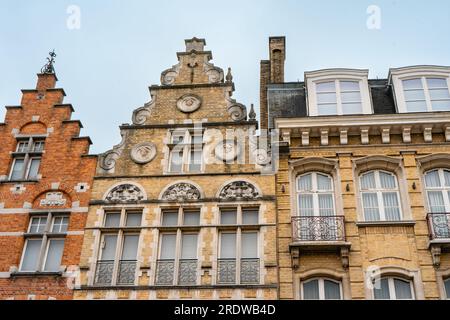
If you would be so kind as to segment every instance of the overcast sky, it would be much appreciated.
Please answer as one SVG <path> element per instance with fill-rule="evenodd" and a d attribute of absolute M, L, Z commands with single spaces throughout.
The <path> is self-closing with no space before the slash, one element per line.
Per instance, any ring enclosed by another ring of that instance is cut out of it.
<path fill-rule="evenodd" d="M 215 65 L 223 68 L 232 67 L 236 86 L 235 99 L 249 106 L 251 102 L 259 107 L 259 60 L 268 58 L 268 36 L 287 36 L 286 81 L 302 81 L 305 71 L 334 67 L 359 68 L 370 69 L 371 78 L 387 76 L 389 68 L 420 64 L 450 65 L 450 0 L 413 1 L 409 0 L 314 0 L 221 0 L 158 0 L 107 0 L 0 0 L 0 122 L 4 120 L 5 105 L 20 105 L 21 89 L 35 88 L 36 74 L 44 64 L 49 51 L 55 49 L 58 56 L 55 66 L 59 80 L 58 87 L 63 87 L 67 94 L 65 103 L 72 103 L 76 111 L 71 118 L 81 120 L 84 125 L 82 135 L 89 135 L 94 143 L 90 153 L 104 152 L 120 141 L 118 125 L 131 122 L 131 112 L 149 100 L 148 86 L 159 83 L 161 72 L 177 63 L 176 52 L 184 50 L 184 39 L 196 36 L 207 40 L 207 49 L 212 51 Z M 372 20 L 373 15 L 367 13 L 368 6 L 376 5 L 381 11 L 381 22 Z M 78 27 L 73 8 L 80 10 L 81 19 Z"/>

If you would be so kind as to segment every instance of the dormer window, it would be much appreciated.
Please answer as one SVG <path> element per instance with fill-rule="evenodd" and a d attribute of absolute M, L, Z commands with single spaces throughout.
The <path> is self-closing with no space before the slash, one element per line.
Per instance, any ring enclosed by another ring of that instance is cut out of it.
<path fill-rule="evenodd" d="M 399 113 L 416 112 L 425 112 L 450 111 L 450 68 L 446 67 L 419 67 L 413 67 L 396 69 L 392 69 L 390 73 L 390 81 L 393 85 Z"/>
<path fill-rule="evenodd" d="M 359 114 L 372 114 L 372 109 L 368 83 L 368 71 L 362 70 L 345 70 L 338 69 L 334 70 L 327 70 L 311 72 L 306 73 L 306 81 L 308 90 L 309 114 L 311 116 L 346 115 Z"/>
<path fill-rule="evenodd" d="M 35 137 L 28 137 L 18 140 L 16 150 L 13 154 L 13 160 L 10 175 L 10 180 L 37 180 L 42 156 L 44 149 L 45 142 L 43 138 Z"/>

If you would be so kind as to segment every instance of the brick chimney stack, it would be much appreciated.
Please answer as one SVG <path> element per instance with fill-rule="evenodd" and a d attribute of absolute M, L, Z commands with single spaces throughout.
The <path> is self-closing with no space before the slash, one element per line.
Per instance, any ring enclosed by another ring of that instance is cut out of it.
<path fill-rule="evenodd" d="M 53 89 L 56 87 L 56 83 L 58 80 L 55 74 L 53 73 L 40 73 L 37 75 L 38 79 L 37 83 L 36 88 L 39 91 L 45 91 L 49 89 Z"/>

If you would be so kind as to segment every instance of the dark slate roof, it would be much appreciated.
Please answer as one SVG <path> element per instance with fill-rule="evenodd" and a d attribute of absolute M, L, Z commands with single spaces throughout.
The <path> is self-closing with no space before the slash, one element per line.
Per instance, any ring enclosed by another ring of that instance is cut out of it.
<path fill-rule="evenodd" d="M 296 82 L 294 83 L 270 84 L 268 86 L 268 112 L 269 128 L 273 128 L 274 126 L 273 122 L 275 118 L 284 118 L 307 117 L 306 91 L 304 82 Z M 392 114 L 396 113 L 396 109 L 392 89 L 388 84 L 388 79 L 377 79 L 375 80 L 369 80 L 369 85 L 371 92 L 373 109 L 375 114 Z"/>

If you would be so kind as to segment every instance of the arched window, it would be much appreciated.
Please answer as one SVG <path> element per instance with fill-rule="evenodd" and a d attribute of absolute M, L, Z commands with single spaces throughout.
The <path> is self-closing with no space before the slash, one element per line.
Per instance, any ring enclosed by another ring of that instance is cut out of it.
<path fill-rule="evenodd" d="M 427 194 L 428 203 L 429 209 L 431 213 L 450 213 L 450 170 L 442 169 L 439 169 L 430 171 L 425 174 L 425 183 Z"/>
<path fill-rule="evenodd" d="M 398 185 L 396 176 L 394 174 L 384 171 L 377 170 L 364 173 L 360 177 L 360 186 L 364 217 L 366 221 L 397 221 L 402 219 L 400 200 Z"/>
<path fill-rule="evenodd" d="M 301 283 L 301 300 L 342 300 L 342 287 L 341 282 L 333 280 L 326 278 L 314 278 Z"/>
<path fill-rule="evenodd" d="M 450 300 L 450 278 L 446 278 L 448 279 L 444 280 L 444 284 L 446 295 L 446 299 L 449 300 Z"/>
<path fill-rule="evenodd" d="M 316 172 L 304 174 L 297 178 L 297 187 L 298 215 L 303 216 L 334 216 L 335 212 L 333 182 L 331 176 Z"/>
<path fill-rule="evenodd" d="M 399 278 L 391 277 L 385 277 L 375 281 L 374 286 L 374 299 L 379 300 L 414 300 L 414 293 L 412 281 Z"/>

